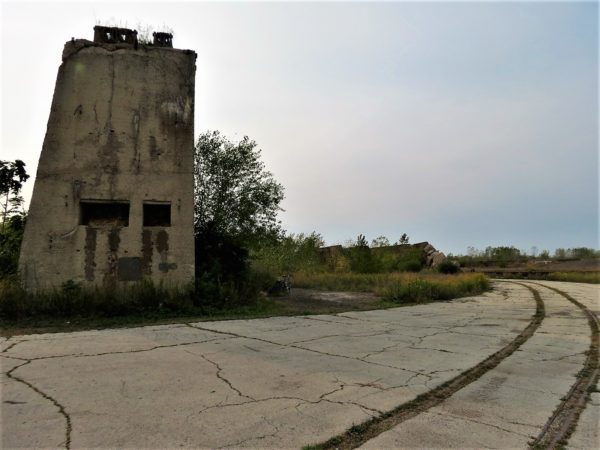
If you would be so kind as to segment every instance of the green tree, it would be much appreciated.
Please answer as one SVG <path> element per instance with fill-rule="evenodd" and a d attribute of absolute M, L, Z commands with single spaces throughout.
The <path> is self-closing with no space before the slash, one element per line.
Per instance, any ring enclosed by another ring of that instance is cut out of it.
<path fill-rule="evenodd" d="M 254 141 L 245 136 L 239 143 L 233 143 L 216 131 L 209 131 L 199 136 L 195 149 L 195 228 L 196 236 L 205 233 L 223 235 L 243 243 L 246 247 L 250 247 L 266 239 L 276 238 L 281 232 L 281 226 L 277 218 L 284 195 L 284 189 L 265 168 L 264 164 L 260 159 L 260 151 Z"/>
<path fill-rule="evenodd" d="M 325 270 L 325 264 L 320 249 L 324 244 L 323 236 L 315 232 L 308 234 L 303 233 L 286 235 L 276 242 L 271 244 L 263 245 L 252 252 L 253 266 L 274 276 L 279 276 L 285 274 L 290 274 L 299 271 L 312 272 L 316 272 Z"/>
<path fill-rule="evenodd" d="M 582 247 L 576 248 L 569 248 L 568 253 L 571 257 L 579 259 L 592 259 L 598 257 L 599 252 L 592 248 Z"/>
<path fill-rule="evenodd" d="M 398 242 L 398 244 L 403 245 L 405 245 L 409 243 L 409 236 L 405 233 L 403 233 Z"/>
<path fill-rule="evenodd" d="M 388 238 L 387 237 L 382 235 L 372 240 L 372 242 L 371 246 L 374 247 L 386 247 L 390 246 L 390 242 Z"/>
<path fill-rule="evenodd" d="M 235 144 L 216 131 L 200 134 L 195 149 L 194 173 L 195 181 L 195 243 L 197 292 L 202 301 L 220 306 L 229 306 L 251 302 L 265 286 L 259 286 L 249 269 L 249 255 L 251 250 L 276 241 L 283 234 L 277 217 L 284 194 L 283 186 L 276 181 L 260 159 L 260 152 L 255 142 L 246 137 Z"/>
<path fill-rule="evenodd" d="M 2 204 L 2 225 L 5 226 L 9 218 L 13 215 L 22 215 L 23 198 L 19 195 L 23 184 L 29 177 L 25 169 L 25 163 L 19 159 L 13 162 L 0 160 L 0 197 Z"/>
<path fill-rule="evenodd" d="M 567 251 L 563 248 L 556 248 L 554 253 L 554 257 L 558 259 L 563 259 L 567 257 Z"/>
<path fill-rule="evenodd" d="M 25 163 L 19 159 L 13 162 L 7 161 L 0 161 L 0 197 L 2 204 L 2 224 L 0 228 L 0 277 L 16 274 L 17 269 L 20 247 L 25 226 L 26 214 L 23 208 L 23 198 L 20 194 L 23 184 L 29 177 L 25 169 Z"/>
<path fill-rule="evenodd" d="M 354 244 L 345 251 L 350 260 L 350 267 L 352 272 L 359 273 L 373 273 L 378 272 L 379 268 L 377 259 L 374 257 L 372 252 L 368 245 L 368 241 L 363 234 L 359 234 L 357 238 L 353 243 Z"/>

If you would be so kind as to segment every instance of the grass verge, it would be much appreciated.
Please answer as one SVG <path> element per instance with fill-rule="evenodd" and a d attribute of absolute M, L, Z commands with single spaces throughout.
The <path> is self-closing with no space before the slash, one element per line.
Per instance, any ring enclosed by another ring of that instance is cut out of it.
<path fill-rule="evenodd" d="M 401 273 L 371 274 L 355 274 L 351 273 L 343 274 L 319 273 L 314 274 L 298 273 L 293 276 L 293 285 L 299 287 L 338 291 L 372 292 L 391 302 L 398 303 L 420 303 L 431 301 L 448 300 L 454 298 L 479 294 L 490 289 L 490 284 L 488 278 L 482 274 L 475 273 L 448 275 L 434 273 L 418 274 Z"/>
<path fill-rule="evenodd" d="M 480 274 L 454 275 L 429 274 L 424 276 L 401 274 L 319 274 L 315 275 L 296 275 L 291 297 L 261 297 L 247 304 L 229 304 L 224 307 L 209 306 L 191 288 L 171 290 L 145 282 L 120 291 L 84 287 L 67 283 L 60 289 L 33 296 L 26 293 L 13 281 L 0 280 L 0 335 L 5 336 L 51 332 L 66 332 L 83 330 L 219 320 L 263 318 L 267 317 L 316 314 L 335 314 L 348 311 L 360 311 L 410 305 L 471 295 L 477 295 L 490 287 L 487 278 Z M 371 292 L 376 295 L 365 294 L 339 302 L 312 295 L 299 288 L 306 286 L 333 291 Z"/>
<path fill-rule="evenodd" d="M 322 300 L 313 296 L 307 296 L 304 290 L 293 289 L 290 297 L 261 297 L 252 305 L 224 308 L 206 307 L 192 307 L 184 311 L 171 310 L 165 308 L 127 313 L 123 315 L 77 314 L 69 316 L 56 316 L 48 314 L 39 314 L 14 318 L 0 317 L 0 336 L 7 336 L 42 333 L 82 331 L 82 330 L 129 327 L 224 320 L 265 318 L 276 316 L 295 316 L 315 314 L 335 314 L 348 311 L 359 311 L 397 307 L 398 305 L 375 296 L 342 303 Z"/>

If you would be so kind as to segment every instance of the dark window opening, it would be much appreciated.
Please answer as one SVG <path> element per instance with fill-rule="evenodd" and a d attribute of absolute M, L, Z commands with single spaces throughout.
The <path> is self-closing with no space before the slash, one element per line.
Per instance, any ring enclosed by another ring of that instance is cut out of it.
<path fill-rule="evenodd" d="M 158 226 L 167 227 L 171 226 L 171 205 L 167 204 L 145 203 L 143 206 L 143 226 Z"/>
<path fill-rule="evenodd" d="M 80 201 L 80 221 L 81 225 L 94 226 L 116 226 L 127 227 L 129 224 L 129 209 L 130 207 L 128 202 L 121 202 L 113 201 L 109 202 L 95 201 Z"/>

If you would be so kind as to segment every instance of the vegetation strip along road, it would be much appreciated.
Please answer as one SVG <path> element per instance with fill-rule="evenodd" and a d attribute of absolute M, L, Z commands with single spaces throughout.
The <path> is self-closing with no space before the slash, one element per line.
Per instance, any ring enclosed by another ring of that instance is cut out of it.
<path fill-rule="evenodd" d="M 371 419 L 361 424 L 354 426 L 341 435 L 334 437 L 323 443 L 312 446 L 306 446 L 305 449 L 351 449 L 356 448 L 384 432 L 393 428 L 399 424 L 416 416 L 438 405 L 458 391 L 475 381 L 494 368 L 513 353 L 532 336 L 545 318 L 545 306 L 538 291 L 530 286 L 520 283 L 515 283 L 527 288 L 533 295 L 536 305 L 536 311 L 527 327 L 510 343 L 475 366 L 465 371 L 454 378 L 402 405 L 382 415 Z"/>
<path fill-rule="evenodd" d="M 531 444 L 532 448 L 554 448 L 566 445 L 567 440 L 577 424 L 580 414 L 584 410 L 592 388 L 597 385 L 600 374 L 600 370 L 598 366 L 600 342 L 600 329 L 598 317 L 584 305 L 565 292 L 555 288 L 541 284 L 533 283 L 551 290 L 561 295 L 581 309 L 587 317 L 591 332 L 591 341 L 584 367 L 579 373 L 575 382 L 568 393 L 554 412 L 543 428 L 541 432 Z"/>

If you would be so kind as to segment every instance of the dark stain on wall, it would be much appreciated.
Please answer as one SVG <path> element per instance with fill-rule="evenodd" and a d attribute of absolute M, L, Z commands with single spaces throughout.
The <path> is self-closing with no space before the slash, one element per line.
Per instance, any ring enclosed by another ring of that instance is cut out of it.
<path fill-rule="evenodd" d="M 120 242 L 120 228 L 113 228 L 109 231 L 108 238 L 109 248 L 110 252 L 116 253 L 118 250 Z"/>
<path fill-rule="evenodd" d="M 168 252 L 169 248 L 169 247 L 168 243 L 169 239 L 168 233 L 164 230 L 160 230 L 157 234 L 157 238 L 156 243 L 157 250 L 161 255 L 164 253 Z"/>
<path fill-rule="evenodd" d="M 155 136 L 150 136 L 149 139 L 149 153 L 151 160 L 157 160 L 161 154 L 161 149 L 158 147 L 157 142 Z"/>
<path fill-rule="evenodd" d="M 87 281 L 94 281 L 94 272 L 96 264 L 95 262 L 96 240 L 96 236 L 97 234 L 96 229 L 89 227 L 86 228 L 85 250 L 85 276 Z"/>
<path fill-rule="evenodd" d="M 104 282 L 108 284 L 114 284 L 116 280 L 117 274 L 117 269 L 118 257 L 117 253 L 119 248 L 120 240 L 120 228 L 111 228 L 108 232 L 108 244 L 107 265 L 107 269 L 104 278 Z"/>
<path fill-rule="evenodd" d="M 156 244 L 156 248 L 159 253 L 160 257 L 160 263 L 163 265 L 167 263 L 168 259 L 168 253 L 169 247 L 168 242 L 169 238 L 168 234 L 165 230 L 161 230 L 157 233 Z M 159 268 L 159 270 L 165 272 L 169 269 L 164 270 Z"/>
<path fill-rule="evenodd" d="M 142 268 L 145 275 L 150 275 L 152 271 L 152 257 L 153 253 L 152 236 L 152 230 L 144 229 L 142 235 Z"/>

